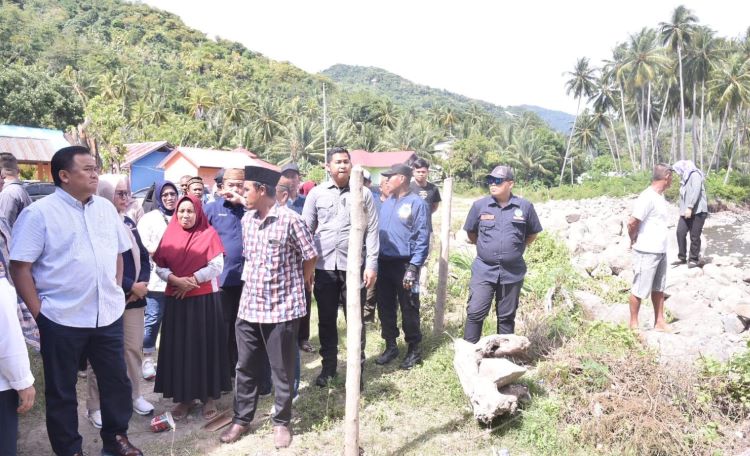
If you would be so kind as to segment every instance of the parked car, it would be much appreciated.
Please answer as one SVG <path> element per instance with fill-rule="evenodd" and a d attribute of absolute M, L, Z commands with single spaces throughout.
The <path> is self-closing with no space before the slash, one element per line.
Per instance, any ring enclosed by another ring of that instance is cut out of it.
<path fill-rule="evenodd" d="M 29 195 L 32 201 L 36 201 L 50 194 L 54 193 L 55 189 L 55 185 L 50 182 L 28 181 L 24 181 L 22 185 Z"/>

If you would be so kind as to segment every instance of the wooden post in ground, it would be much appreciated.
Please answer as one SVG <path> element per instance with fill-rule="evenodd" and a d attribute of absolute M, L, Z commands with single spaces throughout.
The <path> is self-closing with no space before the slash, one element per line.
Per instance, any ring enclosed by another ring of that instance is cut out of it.
<path fill-rule="evenodd" d="M 360 353 L 362 324 L 360 295 L 362 276 L 361 268 L 365 223 L 364 203 L 362 190 L 363 184 L 363 172 L 361 166 L 356 166 L 352 171 L 349 184 L 350 188 L 350 214 L 351 226 L 349 235 L 347 277 L 346 281 L 347 291 L 346 301 L 347 309 L 347 336 L 346 340 L 347 354 L 346 389 L 345 418 L 345 456 L 359 456 L 359 414 L 361 363 Z"/>
<path fill-rule="evenodd" d="M 440 254 L 439 263 L 437 293 L 433 329 L 433 334 L 439 334 L 443 332 L 444 328 L 444 314 L 447 292 L 447 283 L 449 256 L 452 201 L 452 178 L 448 177 L 444 182 L 442 202 L 443 201 L 441 220 Z"/>

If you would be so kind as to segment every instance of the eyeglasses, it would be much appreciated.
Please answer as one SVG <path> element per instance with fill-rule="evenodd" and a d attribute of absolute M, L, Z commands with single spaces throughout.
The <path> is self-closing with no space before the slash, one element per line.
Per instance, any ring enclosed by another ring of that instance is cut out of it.
<path fill-rule="evenodd" d="M 504 178 L 492 177 L 488 177 L 486 181 L 488 185 L 496 185 L 498 186 L 507 180 Z"/>
<path fill-rule="evenodd" d="M 130 193 L 126 191 L 115 191 L 115 196 L 122 199 L 129 197 Z"/>
<path fill-rule="evenodd" d="M 177 193 L 175 192 L 163 192 L 162 194 L 162 198 L 168 198 L 172 197 L 173 198 L 177 196 Z"/>

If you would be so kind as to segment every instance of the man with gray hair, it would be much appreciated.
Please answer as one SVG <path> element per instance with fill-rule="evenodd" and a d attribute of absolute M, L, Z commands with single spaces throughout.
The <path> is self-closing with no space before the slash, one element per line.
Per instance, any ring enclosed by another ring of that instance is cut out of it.
<path fill-rule="evenodd" d="M 670 328 L 666 323 L 664 316 L 664 291 L 666 283 L 666 257 L 669 216 L 667 204 L 664 194 L 672 183 L 672 168 L 666 164 L 658 164 L 654 167 L 651 185 L 642 192 L 634 203 L 633 210 L 628 222 L 628 232 L 633 253 L 634 280 L 629 300 L 630 308 L 630 329 L 639 329 L 638 317 L 641 301 L 650 295 L 654 308 L 655 322 L 654 326 L 657 331 L 669 332 Z"/>
<path fill-rule="evenodd" d="M 20 172 L 16 157 L 9 153 L 5 152 L 0 154 L 0 172 L 5 183 L 0 194 L 0 217 L 4 218 L 11 229 L 21 211 L 32 203 L 31 199 L 19 179 Z"/>

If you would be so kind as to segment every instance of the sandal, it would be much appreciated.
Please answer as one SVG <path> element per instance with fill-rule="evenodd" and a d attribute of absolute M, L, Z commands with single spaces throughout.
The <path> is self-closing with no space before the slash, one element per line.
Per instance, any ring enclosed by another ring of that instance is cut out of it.
<path fill-rule="evenodd" d="M 214 401 L 211 400 L 203 405 L 202 415 L 204 420 L 210 421 L 218 416 L 218 410 Z"/>
<path fill-rule="evenodd" d="M 181 421 L 187 416 L 190 411 L 190 403 L 181 403 L 175 406 L 171 412 L 172 416 L 175 421 Z"/>

